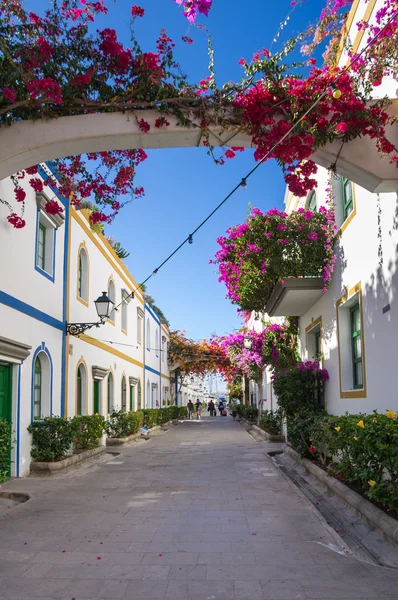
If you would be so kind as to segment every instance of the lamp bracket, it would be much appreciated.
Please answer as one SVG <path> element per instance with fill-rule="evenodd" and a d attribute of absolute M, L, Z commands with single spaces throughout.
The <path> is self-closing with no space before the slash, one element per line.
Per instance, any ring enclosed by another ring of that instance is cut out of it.
<path fill-rule="evenodd" d="M 98 322 L 92 323 L 66 323 L 66 333 L 70 335 L 77 336 L 85 332 L 85 331 L 94 327 L 99 327 L 104 324 L 105 320 L 101 318 Z"/>

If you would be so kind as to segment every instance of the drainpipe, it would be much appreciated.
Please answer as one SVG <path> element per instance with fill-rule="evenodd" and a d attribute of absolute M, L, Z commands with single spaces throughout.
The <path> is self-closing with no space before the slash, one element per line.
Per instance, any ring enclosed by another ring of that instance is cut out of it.
<path fill-rule="evenodd" d="M 144 409 L 146 408 L 146 373 L 145 369 L 146 365 L 146 314 L 146 305 L 144 302 L 144 308 L 143 331 L 143 388 L 142 392 L 143 400 L 142 404 Z"/>
<path fill-rule="evenodd" d="M 162 408 L 162 385 L 161 376 L 162 372 L 161 368 L 162 362 L 162 338 L 161 323 L 159 323 L 159 332 L 158 339 L 159 347 L 158 352 L 159 350 L 159 408 Z"/>

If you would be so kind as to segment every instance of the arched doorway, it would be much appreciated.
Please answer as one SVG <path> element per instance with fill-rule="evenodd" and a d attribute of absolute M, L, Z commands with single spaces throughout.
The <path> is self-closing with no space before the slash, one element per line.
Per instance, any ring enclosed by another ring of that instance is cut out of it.
<path fill-rule="evenodd" d="M 139 379 L 137 386 L 137 410 L 141 410 L 141 383 Z"/>
<path fill-rule="evenodd" d="M 122 411 L 126 412 L 127 408 L 127 394 L 126 377 L 124 376 L 122 377 L 121 386 L 121 405 Z"/>
<path fill-rule="evenodd" d="M 76 415 L 85 415 L 87 411 L 86 412 L 87 400 L 87 376 L 86 369 L 83 363 L 80 363 L 77 368 L 76 385 Z"/>
<path fill-rule="evenodd" d="M 113 375 L 111 371 L 110 371 L 108 375 L 107 388 L 107 409 L 109 415 L 112 411 L 114 407 L 113 394 Z"/>

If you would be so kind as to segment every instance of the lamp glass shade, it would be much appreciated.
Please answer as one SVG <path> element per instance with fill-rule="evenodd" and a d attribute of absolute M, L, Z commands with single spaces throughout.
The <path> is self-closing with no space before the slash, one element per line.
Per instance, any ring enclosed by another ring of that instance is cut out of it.
<path fill-rule="evenodd" d="M 96 307 L 97 313 L 98 315 L 101 319 L 109 317 L 109 314 L 111 309 L 114 304 L 109 298 L 106 293 L 107 292 L 102 292 L 102 296 L 98 297 L 96 301 L 94 302 Z"/>
<path fill-rule="evenodd" d="M 251 349 L 252 343 L 252 341 L 250 337 L 245 337 L 244 340 L 244 345 L 245 349 Z"/>

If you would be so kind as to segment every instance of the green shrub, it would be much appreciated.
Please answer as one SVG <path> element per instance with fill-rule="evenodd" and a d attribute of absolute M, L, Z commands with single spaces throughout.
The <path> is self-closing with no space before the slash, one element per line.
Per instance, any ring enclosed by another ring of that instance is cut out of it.
<path fill-rule="evenodd" d="M 256 421 L 258 417 L 258 408 L 252 406 L 248 406 L 247 408 L 246 406 L 243 415 L 246 420 L 251 421 Z"/>
<path fill-rule="evenodd" d="M 91 449 L 97 446 L 100 439 L 105 432 L 105 419 L 102 415 L 97 414 L 93 415 L 78 415 L 72 418 L 71 422 L 72 430 L 74 435 L 76 447 L 83 450 Z"/>
<path fill-rule="evenodd" d="M 329 377 L 328 372 L 324 369 L 320 369 L 317 361 L 307 361 L 286 369 L 277 370 L 274 375 L 273 380 L 274 391 L 278 398 L 278 404 L 284 415 L 288 418 L 293 418 L 302 411 L 309 408 L 315 410 L 319 407 L 318 396 L 323 393 L 323 386 Z"/>
<path fill-rule="evenodd" d="M 385 415 L 380 413 L 353 415 L 333 416 L 323 412 L 313 413 L 307 412 L 296 417 L 288 426 L 288 437 L 292 446 L 304 456 L 319 459 L 328 469 L 330 474 L 337 476 L 347 482 L 353 484 L 371 499 L 382 504 L 386 509 L 398 509 L 398 421 L 395 413 L 389 411 Z"/>
<path fill-rule="evenodd" d="M 138 432 L 141 424 L 143 421 L 144 417 L 142 412 L 126 412 L 119 410 L 113 410 L 105 424 L 107 436 L 111 438 L 122 438 L 130 436 Z"/>
<path fill-rule="evenodd" d="M 161 425 L 168 422 L 172 419 L 172 412 L 169 406 L 164 408 L 161 408 L 157 410 L 157 417 L 156 421 L 158 425 Z"/>
<path fill-rule="evenodd" d="M 178 409 L 178 417 L 183 418 L 187 417 L 188 415 L 188 410 L 186 406 L 179 406 Z"/>
<path fill-rule="evenodd" d="M 59 417 L 46 417 L 39 421 L 34 421 L 29 425 L 28 430 L 32 435 L 32 441 L 33 447 L 31 451 L 32 458 L 37 461 L 48 462 L 55 462 L 63 459 L 70 448 L 74 437 L 74 433 L 69 420 Z"/>
<path fill-rule="evenodd" d="M 292 446 L 302 457 L 311 458 L 313 456 L 310 451 L 312 444 L 311 438 L 310 436 L 313 430 L 321 420 L 325 419 L 329 416 L 323 409 L 312 409 L 308 408 L 303 410 L 296 416 L 292 418 L 288 418 L 287 424 L 288 436 L 288 441 Z"/>
<path fill-rule="evenodd" d="M 144 426 L 150 429 L 155 425 L 156 425 L 157 419 L 157 410 L 148 408 L 149 409 L 143 409 L 143 413 L 144 417 L 143 422 L 144 422 Z"/>
<path fill-rule="evenodd" d="M 261 418 L 260 423 L 260 427 L 270 434 L 273 435 L 280 435 L 282 432 L 282 421 L 283 417 L 280 409 L 275 411 L 264 411 Z"/>
<path fill-rule="evenodd" d="M 258 416 L 258 409 L 255 407 L 251 406 L 247 406 L 244 404 L 238 404 L 233 407 L 239 416 L 247 420 L 253 421 L 257 420 Z"/>
<path fill-rule="evenodd" d="M 10 474 L 11 459 L 12 441 L 12 426 L 9 422 L 4 419 L 0 419 L 0 483 L 4 482 Z"/>

